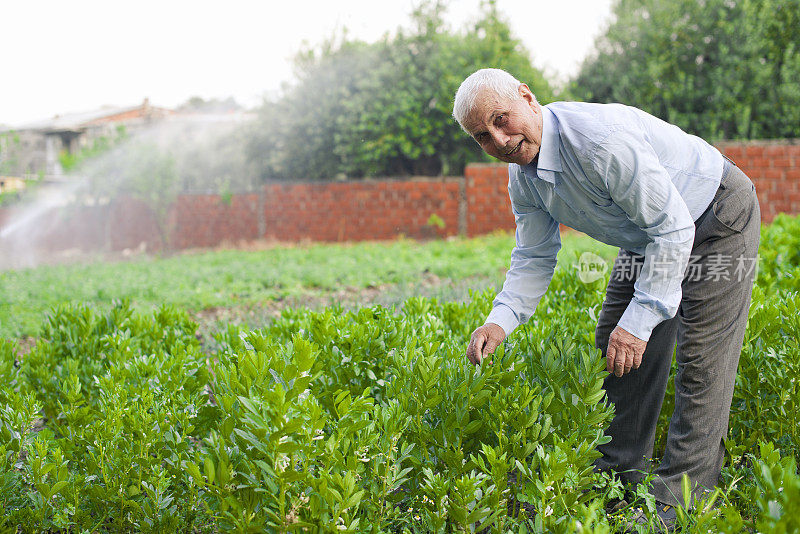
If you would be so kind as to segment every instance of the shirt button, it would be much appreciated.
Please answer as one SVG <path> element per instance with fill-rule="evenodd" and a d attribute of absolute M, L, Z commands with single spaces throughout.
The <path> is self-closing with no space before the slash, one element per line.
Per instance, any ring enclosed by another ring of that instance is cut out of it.
<path fill-rule="evenodd" d="M 585 215 L 586 214 L 584 210 L 580 210 L 581 215 Z"/>

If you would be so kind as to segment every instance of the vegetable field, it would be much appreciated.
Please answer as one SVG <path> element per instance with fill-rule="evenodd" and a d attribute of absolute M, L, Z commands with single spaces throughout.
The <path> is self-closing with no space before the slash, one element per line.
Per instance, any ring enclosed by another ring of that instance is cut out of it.
<path fill-rule="evenodd" d="M 607 500 L 624 495 L 621 482 L 591 470 L 613 410 L 603 398 L 604 363 L 593 346 L 594 323 L 603 298 L 605 280 L 584 284 L 570 265 L 589 241 L 565 239 L 566 253 L 534 319 L 510 336 L 491 362 L 474 369 L 463 356 L 470 333 L 489 312 L 495 287 L 501 278 L 512 245 L 509 235 L 474 240 L 282 249 L 259 252 L 256 260 L 230 253 L 87 267 L 52 267 L 0 274 L 0 288 L 9 297 L 0 307 L 4 340 L 0 342 L 0 531 L 131 532 L 615 532 L 636 507 L 653 509 L 645 485 L 630 489 L 631 507 L 607 514 Z M 732 407 L 726 462 L 719 489 L 678 517 L 685 532 L 797 532 L 800 528 L 800 430 L 800 220 L 781 216 L 762 232 L 761 264 Z M 207 306 L 230 306 L 297 297 L 298 307 L 284 307 L 275 319 L 246 326 L 248 319 L 216 323 L 212 342 L 200 334 L 193 313 Z M 303 299 L 315 292 L 336 296 L 340 286 L 433 294 L 363 307 L 302 307 Z M 24 354 L 13 339 L 33 335 L 36 345 Z M 420 286 L 419 279 L 430 272 L 440 280 L 435 289 Z M 465 285 L 477 288 L 466 298 L 446 289 Z M 664 434 L 672 404 L 666 399 L 659 432 Z M 194 265 L 194 278 L 184 271 L 182 261 Z M 592 249 L 608 259 L 613 250 Z"/>
<path fill-rule="evenodd" d="M 399 304 L 409 296 L 428 295 L 463 300 L 469 287 L 485 287 L 502 283 L 514 237 L 504 233 L 472 239 L 455 239 L 422 243 L 404 239 L 391 243 L 359 243 L 348 245 L 309 245 L 250 251 L 226 250 L 174 256 L 162 259 L 140 258 L 122 262 L 44 266 L 34 269 L 0 272 L 0 337 L 17 338 L 37 335 L 44 314 L 52 307 L 65 302 L 81 302 L 106 311 L 113 300 L 128 300 L 136 309 L 148 311 L 163 304 L 171 304 L 188 311 L 198 312 L 221 308 L 229 312 L 224 317 L 261 325 L 265 309 L 273 310 L 288 307 L 314 307 L 327 301 L 339 302 L 343 300 L 353 308 L 366 301 L 387 305 Z M 559 260 L 565 268 L 575 261 L 576 252 L 593 249 L 608 259 L 617 254 L 612 247 L 597 244 L 585 236 L 574 234 L 566 238 Z"/>

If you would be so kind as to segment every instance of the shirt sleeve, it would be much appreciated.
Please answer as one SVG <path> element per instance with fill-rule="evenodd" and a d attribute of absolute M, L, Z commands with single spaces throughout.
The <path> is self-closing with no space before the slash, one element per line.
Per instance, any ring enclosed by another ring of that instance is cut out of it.
<path fill-rule="evenodd" d="M 654 150 L 642 135 L 633 135 L 626 130 L 613 134 L 598 147 L 595 159 L 597 171 L 606 184 L 612 200 L 623 209 L 629 220 L 642 229 L 650 239 L 645 249 L 643 266 L 634 288 L 633 298 L 618 322 L 619 326 L 640 339 L 648 341 L 653 330 L 660 322 L 675 316 L 682 296 L 681 284 L 693 246 L 695 226 L 687 206 L 672 182 L 669 174 L 660 163 Z"/>
<path fill-rule="evenodd" d="M 520 185 L 510 165 L 509 170 L 509 194 L 516 223 L 515 246 L 511 254 L 510 266 L 502 289 L 493 302 L 493 308 L 485 322 L 500 325 L 508 336 L 521 324 L 525 323 L 530 319 L 551 281 L 556 264 L 557 254 L 561 246 L 558 223 L 552 218 L 548 212 L 535 205 Z"/>

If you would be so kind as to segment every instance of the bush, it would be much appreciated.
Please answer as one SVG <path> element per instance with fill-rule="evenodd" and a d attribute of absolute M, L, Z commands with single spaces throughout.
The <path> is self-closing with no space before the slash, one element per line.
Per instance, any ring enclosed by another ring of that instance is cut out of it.
<path fill-rule="evenodd" d="M 451 116 L 453 97 L 460 83 L 475 70 L 486 67 L 504 68 L 529 85 L 543 103 L 551 101 L 553 93 L 543 74 L 532 66 L 529 53 L 511 33 L 508 23 L 500 15 L 494 2 L 485 2 L 481 20 L 463 31 L 450 31 L 444 26 L 442 2 L 422 2 L 413 14 L 414 28 L 397 32 L 373 43 L 333 38 L 298 55 L 294 61 L 298 79 L 278 98 L 264 103 L 252 128 L 248 152 L 261 179 L 316 180 L 378 176 L 459 175 L 467 162 L 486 160 L 477 144 L 461 130 Z"/>

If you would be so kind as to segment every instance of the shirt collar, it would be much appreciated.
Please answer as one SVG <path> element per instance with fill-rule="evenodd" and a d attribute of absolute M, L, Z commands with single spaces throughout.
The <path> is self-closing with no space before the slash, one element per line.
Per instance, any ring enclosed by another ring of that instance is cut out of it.
<path fill-rule="evenodd" d="M 541 144 L 538 157 L 536 163 L 523 166 L 523 170 L 528 174 L 549 182 L 555 184 L 555 179 L 554 172 L 562 172 L 561 160 L 559 154 L 559 135 L 558 131 L 557 120 L 552 112 L 546 106 L 541 106 L 543 123 Z"/>

